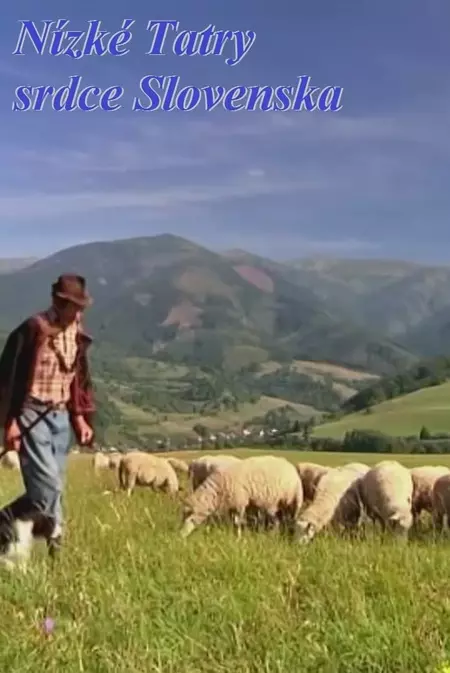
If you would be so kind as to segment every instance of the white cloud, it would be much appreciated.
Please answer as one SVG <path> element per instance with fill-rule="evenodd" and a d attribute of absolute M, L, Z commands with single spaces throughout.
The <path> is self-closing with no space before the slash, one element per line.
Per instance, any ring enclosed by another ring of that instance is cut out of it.
<path fill-rule="evenodd" d="M 250 177 L 257 178 L 263 177 L 266 175 L 266 171 L 260 168 L 249 168 L 247 172 Z"/>
<path fill-rule="evenodd" d="M 249 198 L 262 195 L 286 194 L 292 192 L 308 192 L 320 190 L 324 186 L 319 182 L 311 180 L 283 181 L 248 180 L 240 179 L 210 186 L 191 185 L 179 188 L 141 192 L 137 191 L 85 192 L 61 194 L 28 193 L 25 200 L 22 195 L 14 196 L 0 196 L 0 209 L 4 218 L 20 220 L 31 218 L 57 217 L 61 215 L 103 209 L 131 208 L 161 210 L 170 210 L 184 204 L 196 204 L 216 202 L 230 199 Z"/>

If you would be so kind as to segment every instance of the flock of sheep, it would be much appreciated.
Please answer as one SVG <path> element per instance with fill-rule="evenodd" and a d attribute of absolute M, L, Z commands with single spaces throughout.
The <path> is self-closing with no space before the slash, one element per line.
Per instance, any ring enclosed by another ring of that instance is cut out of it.
<path fill-rule="evenodd" d="M 173 494 L 180 492 L 179 473 L 185 473 L 189 480 L 189 488 L 183 504 L 181 535 L 186 538 L 200 525 L 210 520 L 230 520 L 240 536 L 243 526 L 262 526 L 266 529 L 283 529 L 299 542 L 308 543 L 320 532 L 329 528 L 345 531 L 356 531 L 365 520 L 380 524 L 381 528 L 406 538 L 424 510 L 431 514 L 435 528 L 441 531 L 450 513 L 450 469 L 443 466 L 425 466 L 409 469 L 394 460 L 385 460 L 370 468 L 362 463 L 350 463 L 341 467 L 333 467 L 303 462 L 294 465 L 284 458 L 268 455 L 241 459 L 227 455 L 202 456 L 187 463 L 182 460 L 135 451 L 127 454 L 106 455 L 99 453 L 94 456 L 94 469 L 108 468 L 117 470 L 120 488 L 131 494 L 135 486 L 147 486 Z"/>

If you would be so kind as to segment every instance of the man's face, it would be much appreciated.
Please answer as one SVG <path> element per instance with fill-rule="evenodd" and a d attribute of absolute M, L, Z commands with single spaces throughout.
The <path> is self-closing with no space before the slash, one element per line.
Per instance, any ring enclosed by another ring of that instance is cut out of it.
<path fill-rule="evenodd" d="M 79 305 L 68 301 L 66 301 L 63 303 L 55 302 L 55 308 L 58 315 L 59 321 L 62 326 L 67 326 L 81 319 L 82 311 Z"/>

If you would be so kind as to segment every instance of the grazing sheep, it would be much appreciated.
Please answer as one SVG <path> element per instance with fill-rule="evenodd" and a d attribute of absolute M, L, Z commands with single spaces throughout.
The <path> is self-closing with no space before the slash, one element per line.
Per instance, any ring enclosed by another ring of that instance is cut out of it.
<path fill-rule="evenodd" d="M 306 462 L 301 462 L 296 465 L 296 469 L 302 482 L 303 487 L 304 501 L 308 503 L 313 501 L 319 479 L 331 469 L 327 466 Z"/>
<path fill-rule="evenodd" d="M 98 473 L 99 470 L 109 468 L 109 461 L 107 455 L 102 452 L 98 451 L 94 454 L 92 462 L 93 466 L 95 472 Z"/>
<path fill-rule="evenodd" d="M 362 476 L 367 473 L 370 469 L 367 465 L 360 463 L 354 462 L 356 463 L 350 463 L 343 466 L 347 469 L 353 469 L 355 470 Z"/>
<path fill-rule="evenodd" d="M 358 483 L 365 472 L 351 465 L 331 469 L 321 477 L 317 485 L 314 499 L 299 517 L 296 523 L 296 539 L 302 543 L 311 542 L 318 533 L 330 524 L 334 527 L 342 526 L 347 529 L 357 526 L 361 519 L 362 511 L 358 489 Z"/>
<path fill-rule="evenodd" d="M 282 519 L 286 522 L 295 520 L 303 504 L 303 490 L 301 481 L 295 468 L 290 462 L 283 458 L 271 456 L 259 456 L 233 462 L 213 471 L 209 475 L 186 500 L 181 534 L 184 538 L 210 517 L 218 513 L 231 514 L 239 538 L 249 508 L 263 513 L 275 527 Z"/>
<path fill-rule="evenodd" d="M 195 459 L 190 463 L 188 472 L 191 482 L 193 490 L 196 490 L 207 478 L 212 472 L 219 468 L 226 467 L 231 464 L 236 464 L 242 461 L 238 458 L 233 456 L 223 455 L 211 456 L 210 454 L 199 458 Z"/>
<path fill-rule="evenodd" d="M 438 478 L 433 485 L 432 494 L 432 512 L 433 522 L 436 532 L 442 532 L 444 525 L 448 528 L 450 511 L 450 472 Z"/>
<path fill-rule="evenodd" d="M 413 482 L 410 470 L 396 461 L 387 460 L 379 463 L 367 472 L 361 480 L 360 485 L 360 496 L 368 516 L 374 521 L 378 521 L 381 525 L 383 530 L 389 529 L 393 532 L 399 533 L 403 536 L 407 536 L 413 522 L 412 511 Z"/>
<path fill-rule="evenodd" d="M 108 456 L 108 467 L 112 470 L 117 470 L 119 467 L 123 456 L 120 452 L 116 452 L 111 454 Z"/>
<path fill-rule="evenodd" d="M 1 466 L 6 469 L 15 470 L 20 470 L 20 462 L 19 455 L 16 451 L 10 450 L 3 455 L 1 459 Z"/>
<path fill-rule="evenodd" d="M 412 510 L 414 525 L 417 525 L 421 513 L 424 511 L 431 513 L 433 509 L 432 498 L 433 487 L 437 479 L 447 474 L 450 474 L 450 470 L 444 466 L 423 466 L 410 469 L 413 483 Z"/>
<path fill-rule="evenodd" d="M 126 489 L 129 497 L 136 485 L 152 487 L 155 490 L 161 490 L 173 494 L 179 491 L 179 484 L 177 476 L 173 468 L 167 460 L 147 453 L 135 452 L 128 454 L 122 458 L 119 468 L 119 485 L 124 491 Z"/>
<path fill-rule="evenodd" d="M 181 473 L 186 473 L 186 475 L 189 471 L 189 466 L 186 462 L 175 457 L 169 457 L 166 459 L 176 472 Z"/>

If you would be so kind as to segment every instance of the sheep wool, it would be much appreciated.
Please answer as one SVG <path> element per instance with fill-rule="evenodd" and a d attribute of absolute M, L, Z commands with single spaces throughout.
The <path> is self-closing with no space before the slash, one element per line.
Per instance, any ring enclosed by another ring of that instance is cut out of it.
<path fill-rule="evenodd" d="M 432 499 L 433 488 L 437 479 L 445 475 L 450 474 L 450 470 L 444 466 L 422 466 L 410 469 L 413 483 L 412 511 L 414 522 L 416 525 L 422 511 L 432 512 L 433 508 Z"/>
<path fill-rule="evenodd" d="M 326 466 L 307 462 L 297 463 L 296 468 L 302 482 L 303 488 L 304 500 L 310 502 L 314 499 L 314 497 L 318 483 L 322 476 L 328 472 L 330 468 Z"/>
<path fill-rule="evenodd" d="M 432 515 L 434 527 L 437 532 L 441 532 L 444 526 L 448 528 L 449 524 L 450 510 L 450 473 L 439 477 L 435 482 L 432 491 Z"/>
<path fill-rule="evenodd" d="M 121 453 L 117 452 L 118 453 L 113 453 L 108 456 L 108 467 L 112 470 L 117 470 L 123 457 Z"/>
<path fill-rule="evenodd" d="M 330 524 L 337 527 L 342 526 L 346 528 L 355 527 L 361 520 L 361 507 L 357 485 L 363 473 L 352 465 L 331 469 L 319 480 L 313 501 L 300 516 L 296 523 L 296 539 L 303 544 L 311 542 L 318 533 Z"/>
<path fill-rule="evenodd" d="M 347 469 L 351 469 L 355 470 L 362 476 L 367 473 L 370 469 L 367 465 L 360 463 L 354 462 L 356 463 L 350 463 L 343 466 Z"/>
<path fill-rule="evenodd" d="M 368 515 L 374 521 L 378 521 L 384 530 L 387 528 L 406 537 L 413 521 L 412 510 L 413 482 L 410 470 L 396 461 L 385 460 L 379 463 L 367 472 L 361 480 L 360 485 L 360 493 L 361 499 Z"/>
<path fill-rule="evenodd" d="M 13 470 L 20 470 L 20 461 L 18 452 L 14 451 L 7 451 L 4 455 L 1 460 L 1 466 L 6 469 Z"/>
<path fill-rule="evenodd" d="M 301 481 L 293 464 L 283 458 L 271 456 L 258 456 L 231 463 L 227 466 L 213 471 L 206 479 L 186 500 L 181 536 L 187 537 L 193 530 L 215 514 L 231 514 L 239 537 L 245 522 L 247 508 L 252 507 L 264 513 L 275 525 L 280 518 L 295 520 L 299 513 L 303 502 L 303 490 Z"/>
<path fill-rule="evenodd" d="M 92 462 L 95 473 L 102 469 L 105 469 L 109 467 L 109 460 L 107 456 L 102 452 L 98 451 L 94 454 Z"/>
<path fill-rule="evenodd" d="M 236 464 L 242 462 L 237 457 L 225 455 L 218 455 L 216 456 L 206 455 L 192 461 L 189 466 L 188 473 L 193 490 L 196 490 L 207 478 L 213 471 L 226 467 L 232 464 Z"/>
<path fill-rule="evenodd" d="M 154 455 L 142 452 L 134 452 L 128 454 L 122 458 L 119 468 L 119 484 L 122 489 L 127 491 L 129 497 L 136 486 L 148 486 L 156 490 L 160 490 L 173 494 L 178 492 L 179 488 L 179 483 L 175 471 L 168 461 L 164 459 Z"/>
<path fill-rule="evenodd" d="M 176 472 L 181 473 L 186 473 L 186 475 L 189 471 L 189 465 L 184 461 L 174 457 L 168 457 L 166 460 L 173 468 Z"/>

